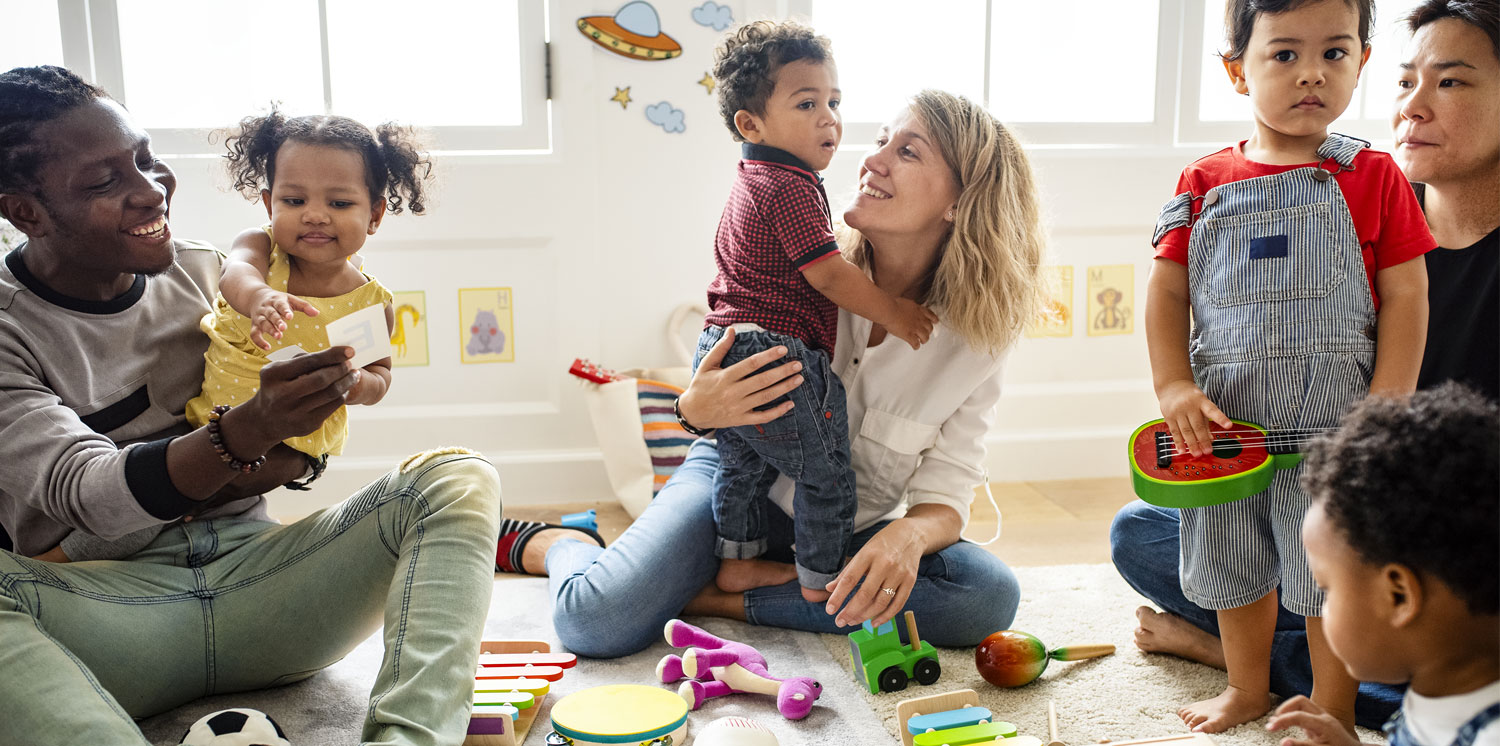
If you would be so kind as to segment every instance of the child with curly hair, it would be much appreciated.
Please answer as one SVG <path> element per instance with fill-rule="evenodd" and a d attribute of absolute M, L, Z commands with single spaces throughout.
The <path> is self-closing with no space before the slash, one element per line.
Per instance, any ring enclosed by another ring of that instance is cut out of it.
<path fill-rule="evenodd" d="M 1318 441 L 1306 459 L 1304 482 L 1313 500 L 1301 532 L 1313 575 L 1325 595 L 1321 616 L 1328 645 L 1354 679 L 1409 685 L 1401 708 L 1385 726 L 1391 746 L 1492 746 L 1500 742 L 1500 575 L 1495 571 L 1500 545 L 1500 406 L 1460 384 L 1448 383 L 1403 400 L 1372 397 L 1360 405 L 1330 437 Z M 1268 730 L 1302 727 L 1304 739 L 1284 738 L 1281 746 L 1354 746 L 1356 742 L 1338 719 L 1303 695 L 1285 701 L 1267 725 Z"/>
<path fill-rule="evenodd" d="M 260 370 L 275 352 L 295 345 L 308 353 L 327 347 L 325 327 L 330 322 L 371 305 L 384 304 L 388 333 L 392 323 L 391 292 L 361 270 L 355 255 L 377 230 L 386 213 L 424 213 L 424 185 L 432 166 L 409 130 L 387 122 L 373 131 L 351 118 L 321 115 L 288 118 L 275 110 L 264 116 L 246 118 L 226 141 L 228 168 L 235 189 L 264 205 L 271 223 L 238 234 L 225 262 L 214 310 L 199 325 L 210 338 L 202 393 L 186 405 L 188 422 L 200 427 L 218 412 L 255 394 Z M 283 442 L 307 456 L 316 478 L 329 455 L 339 455 L 347 436 L 347 413 L 341 404 L 315 432 Z M 342 404 L 376 404 L 387 394 L 391 380 L 389 357 L 365 365 Z"/>
<path fill-rule="evenodd" d="M 805 600 L 823 601 L 849 550 L 857 504 L 854 473 L 850 463 L 845 388 L 830 364 L 840 307 L 867 318 L 915 348 L 927 341 L 937 317 L 919 303 L 881 291 L 864 271 L 842 257 L 831 227 L 830 209 L 819 172 L 828 166 L 841 140 L 840 91 L 828 39 L 795 22 L 758 21 L 729 32 L 714 53 L 719 110 L 734 139 L 742 143 L 742 159 L 715 238 L 716 277 L 708 288 L 708 312 L 694 365 L 726 335 L 733 343 L 721 365 L 728 366 L 767 349 L 786 348 L 785 362 L 800 364 L 803 383 L 791 392 L 792 410 L 765 423 L 719 430 L 718 445 L 722 458 L 714 489 L 714 516 L 719 533 L 715 552 L 722 559 L 716 585 L 730 593 L 782 582 L 781 571 L 757 559 L 767 550 L 766 496 L 779 473 L 794 480 L 796 572 Z M 762 407 L 771 410 L 786 400 L 786 396 Z M 684 421 L 689 432 L 704 434 Z"/>

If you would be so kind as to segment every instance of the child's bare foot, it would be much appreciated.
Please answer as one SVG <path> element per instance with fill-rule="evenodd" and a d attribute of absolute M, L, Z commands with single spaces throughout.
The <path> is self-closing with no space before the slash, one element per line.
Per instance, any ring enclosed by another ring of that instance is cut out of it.
<path fill-rule="evenodd" d="M 795 565 L 760 559 L 726 559 L 721 561 L 715 581 L 718 589 L 732 593 L 739 593 L 757 588 L 784 584 L 797 578 Z"/>
<path fill-rule="evenodd" d="M 1177 615 L 1158 611 L 1142 605 L 1136 611 L 1139 625 L 1135 633 L 1135 642 L 1138 648 L 1145 652 L 1169 654 L 1224 670 L 1226 666 L 1222 642 L 1217 637 L 1193 625 Z"/>
<path fill-rule="evenodd" d="M 830 592 L 824 589 L 816 588 L 811 588 L 803 586 L 801 590 L 802 595 L 805 600 L 811 602 L 824 602 L 831 596 Z"/>
<path fill-rule="evenodd" d="M 1178 714 L 1189 728 L 1195 732 L 1218 733 L 1258 718 L 1267 713 L 1271 707 L 1270 692 L 1252 693 L 1229 685 L 1223 693 L 1214 698 L 1191 704 L 1178 710 Z"/>

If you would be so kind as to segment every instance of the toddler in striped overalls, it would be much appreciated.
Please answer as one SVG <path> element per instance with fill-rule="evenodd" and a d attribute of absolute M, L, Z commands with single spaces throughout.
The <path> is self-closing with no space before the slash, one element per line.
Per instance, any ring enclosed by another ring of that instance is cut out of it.
<path fill-rule="evenodd" d="M 1412 191 L 1388 154 L 1366 150 L 1368 143 L 1328 132 L 1328 125 L 1347 108 L 1367 54 L 1373 0 L 1228 0 L 1224 65 L 1237 91 L 1250 97 L 1256 128 L 1249 139 L 1192 163 L 1181 175 L 1175 197 L 1163 208 L 1155 233 L 1156 259 L 1149 283 L 1146 322 L 1155 389 L 1172 437 L 1197 456 L 1210 452 L 1212 425 L 1231 426 L 1226 413 L 1274 430 L 1328 428 L 1370 391 L 1400 395 L 1414 391 L 1426 329 L 1426 277 L 1421 255 L 1435 247 Z M 1182 510 L 1182 588 L 1188 600 L 1217 613 L 1229 682 L 1223 694 L 1178 710 L 1185 723 L 1195 731 L 1218 732 L 1259 717 L 1270 709 L 1270 649 L 1280 604 L 1306 620 L 1315 681 L 1313 698 L 1352 728 L 1356 683 L 1329 650 L 1321 630 L 1322 595 L 1311 577 L 1298 535 L 1309 501 L 1298 483 L 1301 469 L 1279 471 L 1269 490 L 1231 504 Z"/>

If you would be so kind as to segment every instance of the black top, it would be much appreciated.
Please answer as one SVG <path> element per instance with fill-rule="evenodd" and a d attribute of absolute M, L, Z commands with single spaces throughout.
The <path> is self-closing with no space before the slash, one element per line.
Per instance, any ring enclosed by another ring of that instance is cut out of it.
<path fill-rule="evenodd" d="M 1429 325 L 1424 356 L 1418 382 L 1418 389 L 1432 388 L 1450 379 L 1469 385 L 1492 399 L 1500 399 L 1500 227 L 1469 247 L 1456 249 L 1438 248 L 1425 255 L 1429 289 Z M 1413 184 L 1420 202 L 1424 196 L 1424 185 Z"/>

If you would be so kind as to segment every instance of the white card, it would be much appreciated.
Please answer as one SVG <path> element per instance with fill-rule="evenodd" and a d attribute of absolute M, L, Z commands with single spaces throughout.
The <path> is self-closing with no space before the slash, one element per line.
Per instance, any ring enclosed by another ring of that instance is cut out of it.
<path fill-rule="evenodd" d="M 384 304 L 378 304 L 363 308 L 344 317 L 328 323 L 325 328 L 327 333 L 330 347 L 341 346 L 352 347 L 355 353 L 352 362 L 357 369 L 392 355 Z"/>
<path fill-rule="evenodd" d="M 304 349 L 297 345 L 293 344 L 269 353 L 266 357 L 269 361 L 276 362 L 288 360 L 307 353 Z"/>

